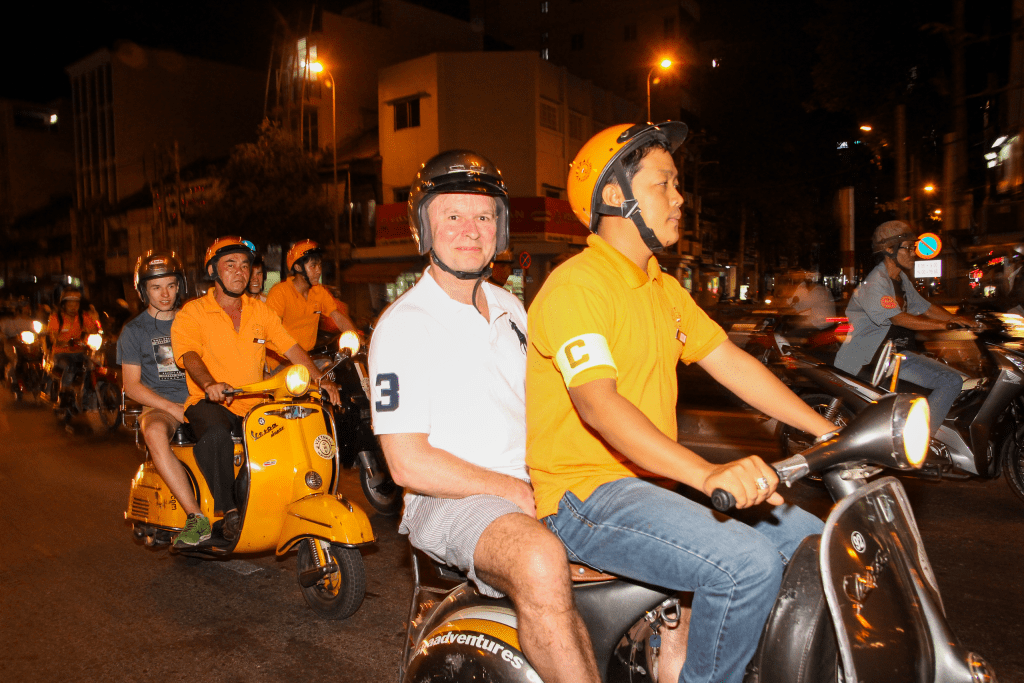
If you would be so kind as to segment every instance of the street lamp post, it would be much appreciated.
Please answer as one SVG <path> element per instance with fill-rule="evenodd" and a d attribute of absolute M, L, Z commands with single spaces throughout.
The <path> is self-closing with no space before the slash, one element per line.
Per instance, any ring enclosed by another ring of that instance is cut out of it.
<path fill-rule="evenodd" d="M 332 94 L 332 114 L 331 118 L 332 128 L 333 176 L 334 195 L 332 203 L 333 217 L 333 238 L 334 242 L 333 249 L 334 258 L 335 282 L 336 286 L 340 288 L 341 284 L 340 257 L 340 248 L 338 200 L 338 179 L 337 170 L 338 166 L 337 153 L 336 120 L 336 85 L 333 76 L 329 70 L 324 67 L 322 63 L 317 62 L 309 66 L 315 72 L 324 72 L 329 79 L 329 84 Z"/>
<path fill-rule="evenodd" d="M 651 77 L 655 69 L 659 68 L 666 69 L 672 65 L 672 61 L 666 58 L 650 69 L 647 76 L 647 80 L 646 84 L 647 88 L 647 121 L 651 122 L 651 92 L 650 88 L 651 82 Z"/>

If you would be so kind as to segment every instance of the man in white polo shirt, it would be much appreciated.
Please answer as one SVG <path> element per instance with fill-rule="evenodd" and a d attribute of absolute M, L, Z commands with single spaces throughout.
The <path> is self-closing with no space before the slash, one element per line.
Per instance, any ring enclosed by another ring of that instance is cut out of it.
<path fill-rule="evenodd" d="M 536 520 L 533 493 L 525 465 L 525 424 L 526 312 L 517 297 L 486 282 L 494 256 L 509 244 L 509 209 L 507 193 L 499 171 L 484 157 L 464 150 L 438 154 L 423 165 L 409 196 L 411 230 L 422 254 L 429 253 L 431 262 L 420 281 L 385 312 L 374 330 L 369 357 L 374 424 L 395 482 L 407 490 L 400 532 L 408 534 L 413 545 L 435 559 L 464 570 L 486 596 L 508 595 L 518 611 L 521 648 L 544 681 L 599 681 L 589 637 L 573 603 L 567 559 L 561 542 Z"/>

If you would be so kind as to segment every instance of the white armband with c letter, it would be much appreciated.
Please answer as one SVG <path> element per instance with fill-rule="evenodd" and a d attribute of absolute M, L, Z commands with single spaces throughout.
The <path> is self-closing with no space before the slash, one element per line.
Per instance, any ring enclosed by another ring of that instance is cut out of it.
<path fill-rule="evenodd" d="M 590 368 L 601 366 L 608 366 L 617 370 L 607 342 L 604 336 L 594 333 L 590 333 L 577 336 L 564 343 L 555 355 L 556 364 L 567 387 L 576 375 Z"/>

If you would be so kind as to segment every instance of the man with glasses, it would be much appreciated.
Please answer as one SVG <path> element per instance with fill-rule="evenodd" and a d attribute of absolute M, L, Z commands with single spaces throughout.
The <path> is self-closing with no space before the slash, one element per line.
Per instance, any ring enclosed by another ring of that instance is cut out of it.
<path fill-rule="evenodd" d="M 890 338 L 906 357 L 900 368 L 900 378 L 931 390 L 929 397 L 931 434 L 936 432 L 962 388 L 962 379 L 959 373 L 943 363 L 906 351 L 914 332 L 921 330 L 946 330 L 949 323 L 970 327 L 976 324 L 970 319 L 950 314 L 944 309 L 929 302 L 916 291 L 907 273 L 913 268 L 916 234 L 906 222 L 889 221 L 877 226 L 872 238 L 872 248 L 878 263 L 853 294 L 846 314 L 853 329 L 836 356 L 835 366 L 855 376 L 871 361 L 879 347 Z"/>

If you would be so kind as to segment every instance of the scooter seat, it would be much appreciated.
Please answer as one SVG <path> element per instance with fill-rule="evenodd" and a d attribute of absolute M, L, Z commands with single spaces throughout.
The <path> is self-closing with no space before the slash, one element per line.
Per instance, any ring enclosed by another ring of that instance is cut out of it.
<path fill-rule="evenodd" d="M 582 564 L 570 563 L 570 569 L 571 581 L 574 583 L 585 583 L 616 580 L 616 576 L 599 571 Z"/>

